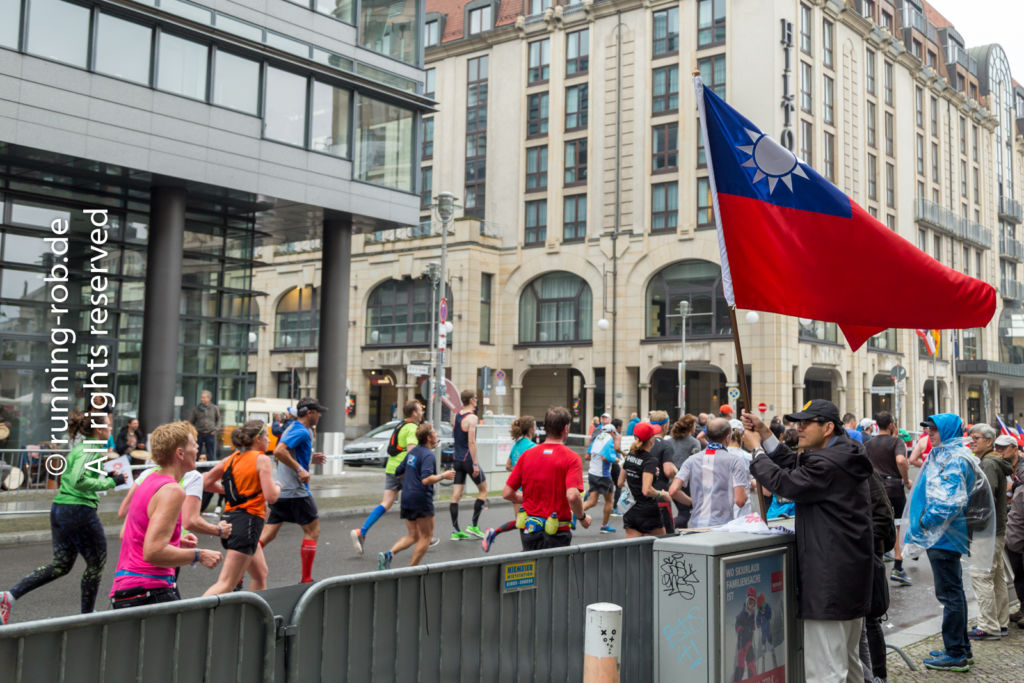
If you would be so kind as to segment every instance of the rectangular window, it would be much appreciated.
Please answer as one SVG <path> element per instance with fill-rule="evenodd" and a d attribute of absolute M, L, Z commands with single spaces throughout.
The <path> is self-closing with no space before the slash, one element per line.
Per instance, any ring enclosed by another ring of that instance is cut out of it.
<path fill-rule="evenodd" d="M 652 168 L 653 172 L 677 170 L 678 166 L 678 126 L 676 122 L 652 126 Z"/>
<path fill-rule="evenodd" d="M 916 39 L 912 39 L 912 54 L 919 59 L 923 58 L 922 57 L 922 51 L 923 47 L 921 42 L 915 38 Z"/>
<path fill-rule="evenodd" d="M 349 131 L 350 91 L 318 82 L 314 82 L 311 124 L 311 149 L 341 157 L 349 157 L 349 147 L 348 143 Z M 433 124 L 431 119 L 431 139 Z"/>
<path fill-rule="evenodd" d="M 927 250 L 927 233 L 925 229 L 919 227 L 918 243 L 918 247 L 921 251 L 926 252 Z"/>
<path fill-rule="evenodd" d="M 434 96 L 436 88 L 436 69 L 432 68 L 425 71 L 425 76 L 424 95 L 431 98 Z"/>
<path fill-rule="evenodd" d="M 960 177 L 961 183 L 961 196 L 967 199 L 968 195 L 967 167 L 967 161 L 961 161 L 960 165 L 961 169 Z"/>
<path fill-rule="evenodd" d="M 546 214 L 547 202 L 545 198 L 541 200 L 527 201 L 525 207 L 525 244 L 530 245 L 543 244 L 546 240 Z"/>
<path fill-rule="evenodd" d="M 940 166 L 939 161 L 939 149 L 937 143 L 932 143 L 931 147 L 932 175 L 932 182 L 939 182 L 939 170 Z"/>
<path fill-rule="evenodd" d="M 697 207 L 696 220 L 698 228 L 715 226 L 714 217 L 713 205 L 711 196 L 710 183 L 708 177 L 698 177 L 697 182 Z"/>
<path fill-rule="evenodd" d="M 678 184 L 673 182 L 652 185 L 652 203 L 651 232 L 673 231 L 677 228 L 678 220 Z"/>
<path fill-rule="evenodd" d="M 566 186 L 585 183 L 587 179 L 587 138 L 582 138 L 565 142 L 565 161 L 564 182 Z"/>
<path fill-rule="evenodd" d="M 470 27 L 469 34 L 474 35 L 492 28 L 492 9 L 490 5 L 474 9 L 469 12 L 469 21 Z"/>
<path fill-rule="evenodd" d="M 100 13 L 98 17 L 96 33 L 95 63 L 94 68 L 98 72 L 149 86 L 152 42 L 152 28 L 109 15 Z M 251 85 L 254 91 L 258 91 L 259 81 L 259 64 L 251 62 L 256 65 L 255 80 Z"/>
<path fill-rule="evenodd" d="M 933 237 L 933 255 L 936 260 L 942 260 L 942 236 L 936 233 Z"/>
<path fill-rule="evenodd" d="M 892 33 L 893 27 L 893 17 L 891 13 L 887 11 L 883 10 L 881 14 L 882 18 L 882 25 L 884 29 Z"/>
<path fill-rule="evenodd" d="M 266 70 L 266 97 L 264 119 L 264 137 L 296 146 L 303 146 L 305 142 L 305 134 L 307 81 L 306 77 L 295 74 L 269 66 Z M 163 69 L 163 58 L 161 57 L 161 72 Z"/>
<path fill-rule="evenodd" d="M 244 58 L 219 49 L 214 54 L 214 72 L 213 103 L 254 115 L 258 115 L 260 80 L 260 62 Z M 344 139 L 347 145 L 348 133 L 348 115 L 347 111 L 349 92 L 344 90 L 346 107 Z"/>
<path fill-rule="evenodd" d="M 967 126 L 965 117 L 961 116 L 959 119 L 959 131 L 960 153 L 965 156 L 967 152 Z"/>
<path fill-rule="evenodd" d="M 548 134 L 548 122 L 549 114 L 548 110 L 549 94 L 545 92 L 533 94 L 528 96 L 528 107 L 527 130 L 528 136 L 535 136 Z"/>
<path fill-rule="evenodd" d="M 364 95 L 358 95 L 355 112 L 356 120 L 355 162 L 354 177 L 362 181 L 409 192 L 413 192 L 414 130 L 414 112 L 391 104 L 376 100 Z"/>
<path fill-rule="evenodd" d="M 698 49 L 723 43 L 725 39 L 725 31 L 726 19 L 725 0 L 698 0 L 698 17 L 697 40 Z"/>
<path fill-rule="evenodd" d="M 872 201 L 877 201 L 877 157 L 872 154 L 867 154 L 867 187 L 868 199 Z"/>
<path fill-rule="evenodd" d="M 825 131 L 824 136 L 824 174 L 827 179 L 834 183 L 836 182 L 835 159 L 835 147 L 834 134 Z"/>
<path fill-rule="evenodd" d="M 932 96 L 931 101 L 930 115 L 931 131 L 931 136 L 938 136 L 938 100 Z"/>
<path fill-rule="evenodd" d="M 866 101 L 866 126 L 867 144 L 871 147 L 877 147 L 877 137 L 876 133 L 877 115 L 877 107 L 873 101 Z"/>
<path fill-rule="evenodd" d="M 980 250 L 976 250 L 975 253 L 975 273 L 974 277 L 979 279 L 984 280 L 983 266 L 982 254 Z"/>
<path fill-rule="evenodd" d="M 979 174 L 979 170 L 976 166 L 972 169 L 973 183 L 973 194 L 975 203 L 980 203 Z"/>
<path fill-rule="evenodd" d="M 965 274 L 970 276 L 970 249 L 966 246 L 962 246 L 962 262 Z"/>
<path fill-rule="evenodd" d="M 725 70 L 726 62 L 726 56 L 722 54 L 698 60 L 698 68 L 705 86 L 710 88 L 716 94 L 724 99 L 726 96 L 726 74 Z"/>
<path fill-rule="evenodd" d="M 868 349 L 898 353 L 898 341 L 899 335 L 898 330 L 890 328 L 884 332 L 878 334 L 868 339 Z"/>
<path fill-rule="evenodd" d="M 886 163 L 886 205 L 891 208 L 895 208 L 895 166 L 891 163 Z"/>
<path fill-rule="evenodd" d="M 589 87 L 587 83 L 566 87 L 566 98 L 565 131 L 584 129 L 588 126 L 589 98 Z"/>
<path fill-rule="evenodd" d="M 812 29 L 811 8 L 801 3 L 800 8 L 800 49 L 807 54 L 811 54 L 812 50 Z"/>
<path fill-rule="evenodd" d="M 209 48 L 205 45 L 166 33 L 161 33 L 159 39 L 157 85 L 159 89 L 200 100 L 206 99 Z M 305 77 L 294 76 L 301 79 L 303 91 L 297 103 L 303 107 L 302 119 L 304 123 L 305 115 Z M 270 84 L 268 72 L 268 82 L 267 109 L 274 105 L 269 92 Z M 291 107 L 292 103 L 282 103 L 282 106 Z M 297 144 L 302 145 L 304 141 L 300 140 Z"/>
<path fill-rule="evenodd" d="M 433 158 L 434 136 L 434 117 L 422 119 L 422 132 L 421 136 L 422 146 L 422 151 L 421 156 L 424 161 Z"/>
<path fill-rule="evenodd" d="M 552 0 L 529 0 L 529 14 L 534 15 L 541 14 L 547 9 L 552 7 Z"/>
<path fill-rule="evenodd" d="M 978 142 L 979 130 L 977 124 L 972 124 L 972 158 L 974 162 L 979 162 L 979 146 Z"/>
<path fill-rule="evenodd" d="M 361 47 L 409 64 L 416 64 L 422 35 L 420 29 L 417 0 L 361 0 L 357 3 L 351 3 L 359 8 L 359 43 Z M 304 4 L 308 7 L 308 0 Z"/>
<path fill-rule="evenodd" d="M 923 198 L 926 196 L 925 185 L 923 181 L 918 181 L 917 186 L 917 198 Z"/>
<path fill-rule="evenodd" d="M 813 127 L 810 122 L 801 120 L 800 125 L 801 134 L 800 137 L 800 158 L 807 164 L 812 165 L 813 139 Z"/>
<path fill-rule="evenodd" d="M 547 189 L 548 154 L 548 150 L 547 146 L 540 146 L 527 148 L 527 156 L 526 191 L 529 192 Z"/>
<path fill-rule="evenodd" d="M 813 97 L 812 90 L 813 86 L 812 75 L 812 69 L 811 64 L 800 61 L 800 72 L 801 76 L 800 83 L 800 93 L 801 109 L 806 112 L 811 113 L 813 109 Z"/>
<path fill-rule="evenodd" d="M 588 72 L 589 68 L 589 28 L 567 34 L 567 50 L 566 73 L 566 77 L 582 74 Z"/>
<path fill-rule="evenodd" d="M 923 176 L 925 173 L 924 136 L 919 133 L 916 137 L 916 161 L 917 173 Z"/>
<path fill-rule="evenodd" d="M 835 121 L 834 108 L 834 82 L 832 78 L 828 76 L 824 76 L 823 81 L 823 113 L 825 123 L 834 125 Z"/>
<path fill-rule="evenodd" d="M 866 88 L 869 94 L 875 95 L 876 91 L 876 56 L 874 51 L 870 49 L 866 49 L 866 56 L 865 68 L 866 78 Z"/>
<path fill-rule="evenodd" d="M 653 70 L 653 77 L 652 114 L 659 114 L 676 111 L 678 107 L 679 84 L 678 79 L 678 65 L 671 65 Z"/>
<path fill-rule="evenodd" d="M 466 133 L 465 192 L 464 215 L 484 219 L 486 211 L 486 151 L 489 73 L 489 60 L 486 55 L 467 60 Z"/>
<path fill-rule="evenodd" d="M 586 236 L 587 204 L 587 195 L 572 195 L 564 198 L 563 224 L 563 242 L 582 241 Z"/>
<path fill-rule="evenodd" d="M 434 19 L 425 23 L 424 32 L 424 47 L 430 47 L 435 46 L 439 44 L 440 20 Z"/>
<path fill-rule="evenodd" d="M 678 53 L 678 43 L 679 23 L 678 6 L 662 10 L 653 13 L 653 58 Z"/>
<path fill-rule="evenodd" d="M 698 119 L 696 123 L 697 139 L 697 166 L 701 168 L 706 167 L 706 159 L 703 141 L 703 133 L 700 120 Z"/>
<path fill-rule="evenodd" d="M 491 315 L 493 292 L 493 283 L 494 275 L 490 273 L 481 273 L 480 300 L 480 329 L 479 342 L 482 344 L 491 344 Z"/>
<path fill-rule="evenodd" d="M 529 58 L 528 81 L 530 83 L 546 82 L 549 78 L 550 64 L 550 39 L 546 39 L 536 41 L 529 44 L 528 51 Z"/>
<path fill-rule="evenodd" d="M 28 34 L 25 48 L 29 53 L 82 68 L 87 67 L 90 27 L 90 9 L 83 6 L 60 0 L 33 0 L 28 6 Z M 17 24 L 13 30 L 17 31 Z"/>
<path fill-rule="evenodd" d="M 915 118 L 917 127 L 923 128 L 923 102 L 924 104 L 923 89 L 919 86 L 915 86 Z"/>
<path fill-rule="evenodd" d="M 427 167 L 421 168 L 421 210 L 426 210 L 431 207 L 432 199 L 432 167 Z"/>
<path fill-rule="evenodd" d="M 894 85 L 894 68 L 892 63 L 885 61 L 884 64 L 884 100 L 887 105 L 893 105 L 894 99 L 893 91 Z"/>
<path fill-rule="evenodd" d="M 896 231 L 896 215 L 891 213 L 886 215 L 886 221 L 887 227 L 891 230 Z"/>
<path fill-rule="evenodd" d="M 885 144 L 885 149 L 886 155 L 891 157 L 894 156 L 894 115 L 890 112 L 886 112 L 884 118 L 885 122 L 884 126 Z"/>
<path fill-rule="evenodd" d="M 832 22 L 827 19 L 823 21 L 823 32 L 822 36 L 823 46 L 823 65 L 828 68 L 834 68 L 834 56 L 833 33 L 834 27 Z"/>

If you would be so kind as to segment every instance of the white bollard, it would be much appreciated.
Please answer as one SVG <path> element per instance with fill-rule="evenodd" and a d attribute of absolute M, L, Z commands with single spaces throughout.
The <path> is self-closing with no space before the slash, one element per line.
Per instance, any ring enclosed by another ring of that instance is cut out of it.
<path fill-rule="evenodd" d="M 619 659 L 621 651 L 622 627 L 622 607 L 609 603 L 596 603 L 587 606 L 586 615 L 585 642 L 583 679 L 584 683 L 619 683 Z"/>

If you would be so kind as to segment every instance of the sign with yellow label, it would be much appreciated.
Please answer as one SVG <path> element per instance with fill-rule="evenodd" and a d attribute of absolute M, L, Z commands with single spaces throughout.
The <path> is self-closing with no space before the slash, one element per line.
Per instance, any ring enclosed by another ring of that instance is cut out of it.
<path fill-rule="evenodd" d="M 536 589 L 537 564 L 536 560 L 520 561 L 501 565 L 502 592 L 506 593 Z"/>

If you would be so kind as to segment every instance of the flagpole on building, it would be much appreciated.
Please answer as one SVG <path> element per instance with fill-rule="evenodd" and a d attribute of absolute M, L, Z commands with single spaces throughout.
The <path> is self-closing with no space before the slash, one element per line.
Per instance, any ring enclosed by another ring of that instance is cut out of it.
<path fill-rule="evenodd" d="M 750 393 L 745 371 L 735 306 L 730 306 L 729 311 L 733 338 L 736 356 L 736 363 L 740 386 L 741 394 L 745 409 L 753 414 L 753 405 L 750 398 Z M 758 481 L 756 489 L 759 510 L 763 521 L 767 524 L 767 509 L 765 497 L 762 485 Z"/>

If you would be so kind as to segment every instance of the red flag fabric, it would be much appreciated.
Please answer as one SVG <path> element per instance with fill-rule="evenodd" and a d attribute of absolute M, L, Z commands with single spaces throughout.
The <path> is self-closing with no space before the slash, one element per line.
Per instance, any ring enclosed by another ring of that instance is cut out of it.
<path fill-rule="evenodd" d="M 838 323 L 854 351 L 872 336 L 890 328 L 948 329 L 985 327 L 995 313 L 996 293 L 991 285 L 947 267 L 880 223 L 817 172 L 760 130 L 695 78 L 695 84 L 703 131 L 721 254 L 724 295 L 731 306 Z"/>

